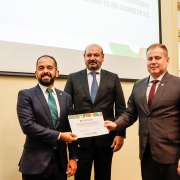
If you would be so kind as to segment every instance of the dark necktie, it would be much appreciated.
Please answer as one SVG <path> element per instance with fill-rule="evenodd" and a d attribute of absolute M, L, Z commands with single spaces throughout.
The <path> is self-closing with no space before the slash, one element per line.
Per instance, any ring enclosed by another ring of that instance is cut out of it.
<path fill-rule="evenodd" d="M 93 103 L 94 105 L 94 103 L 98 89 L 98 84 L 96 78 L 96 74 L 98 73 L 94 72 L 91 72 L 91 74 L 93 77 L 93 79 L 91 89 L 91 99 Z"/>
<path fill-rule="evenodd" d="M 153 80 L 153 82 L 152 80 L 153 84 L 150 90 L 148 101 L 148 105 L 150 109 L 150 107 L 154 97 L 156 86 L 156 85 L 159 80 Z"/>
<path fill-rule="evenodd" d="M 54 96 L 52 94 L 53 90 L 49 88 L 48 87 L 46 91 L 48 92 L 48 105 L 50 110 L 51 118 L 53 123 L 54 129 L 56 126 L 56 125 L 58 117 L 58 113 L 56 104 Z"/>

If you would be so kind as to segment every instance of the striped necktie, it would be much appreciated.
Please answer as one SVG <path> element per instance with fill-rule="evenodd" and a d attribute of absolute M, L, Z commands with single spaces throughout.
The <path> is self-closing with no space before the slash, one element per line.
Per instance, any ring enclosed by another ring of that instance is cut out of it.
<path fill-rule="evenodd" d="M 51 118 L 53 123 L 54 129 L 56 126 L 56 125 L 58 117 L 58 113 L 55 99 L 53 95 L 52 94 L 53 90 L 49 88 L 47 88 L 46 92 L 48 92 L 48 104 L 51 116 Z"/>
<path fill-rule="evenodd" d="M 98 84 L 96 78 L 96 74 L 98 73 L 94 72 L 91 72 L 91 74 L 93 77 L 93 79 L 91 89 L 91 99 L 93 103 L 94 105 L 94 103 L 98 89 Z"/>

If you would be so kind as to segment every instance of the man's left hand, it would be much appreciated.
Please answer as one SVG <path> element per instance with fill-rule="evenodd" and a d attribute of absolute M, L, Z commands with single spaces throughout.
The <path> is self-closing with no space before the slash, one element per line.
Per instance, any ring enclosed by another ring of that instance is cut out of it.
<path fill-rule="evenodd" d="M 117 152 L 118 151 L 122 148 L 124 141 L 124 137 L 119 136 L 115 136 L 115 137 L 111 146 L 112 147 L 114 147 L 113 152 Z"/>
<path fill-rule="evenodd" d="M 74 159 L 70 159 L 67 165 L 67 168 L 66 173 L 68 177 L 73 176 L 75 174 L 77 167 L 77 161 Z"/>

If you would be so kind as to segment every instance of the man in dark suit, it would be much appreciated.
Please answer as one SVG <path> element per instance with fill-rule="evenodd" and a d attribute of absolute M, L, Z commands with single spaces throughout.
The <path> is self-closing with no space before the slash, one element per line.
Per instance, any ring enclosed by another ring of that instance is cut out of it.
<path fill-rule="evenodd" d="M 96 112 L 102 112 L 104 119 L 110 119 L 113 121 L 121 115 L 125 108 L 125 104 L 123 92 L 117 74 L 101 69 L 102 62 L 104 61 L 104 56 L 102 48 L 96 44 L 90 44 L 85 50 L 84 54 L 84 58 L 86 66 L 86 69 L 80 71 L 75 73 L 70 74 L 68 79 L 64 90 L 72 96 L 72 100 L 74 105 L 75 114 L 89 113 Z M 114 131 L 109 134 L 87 138 L 78 138 L 78 147 L 79 152 L 78 167 L 75 177 L 76 180 L 90 180 L 92 165 L 94 161 L 94 170 L 95 174 L 94 179 L 97 180 L 111 180 L 111 167 L 113 152 L 119 151 L 122 146 L 125 134 L 125 131 Z M 92 72 L 96 72 L 96 80 L 98 87 L 97 95 L 92 97 L 92 91 L 91 91 L 93 79 Z M 114 113 L 114 105 L 115 107 L 115 116 Z"/>
<path fill-rule="evenodd" d="M 76 136 L 70 132 L 70 127 L 68 121 L 68 115 L 72 113 L 72 104 L 70 95 L 64 92 L 59 90 L 54 87 L 54 80 L 59 74 L 57 67 L 57 61 L 52 57 L 47 55 L 43 55 L 37 61 L 35 74 L 40 84 L 32 88 L 20 91 L 18 95 L 17 110 L 18 117 L 20 125 L 24 134 L 26 134 L 26 138 L 22 155 L 19 165 L 23 180 L 66 180 L 67 176 L 71 176 L 75 173 L 77 166 L 76 160 L 77 158 L 77 145 L 74 141 L 78 140 Z M 72 143 L 68 144 L 69 152 L 69 163 L 67 160 L 66 143 Z"/>
<path fill-rule="evenodd" d="M 130 97 L 128 101 L 128 106 L 124 113 L 114 122 L 110 121 L 105 121 L 105 125 L 110 131 L 116 128 L 123 130 L 128 127 L 132 125 L 137 119 L 139 116 L 139 130 L 140 152 L 141 168 L 142 180 L 180 180 L 179 172 L 180 175 L 180 160 L 179 162 L 180 154 L 180 78 L 169 74 L 167 71 L 167 67 L 169 63 L 168 51 L 165 45 L 161 44 L 153 44 L 147 48 L 147 66 L 150 76 L 146 78 L 139 80 L 135 83 Z M 176 171 L 178 166 L 178 172 Z M 152 93 L 154 90 L 154 94 Z"/>

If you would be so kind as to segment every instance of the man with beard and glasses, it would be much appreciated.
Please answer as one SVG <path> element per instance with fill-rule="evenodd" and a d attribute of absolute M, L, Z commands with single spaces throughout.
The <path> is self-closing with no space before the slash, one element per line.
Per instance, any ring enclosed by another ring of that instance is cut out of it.
<path fill-rule="evenodd" d="M 22 180 L 67 180 L 67 177 L 74 175 L 76 171 L 77 165 L 76 158 L 77 160 L 77 143 L 75 142 L 77 139 L 76 135 L 72 134 L 70 128 L 68 120 L 68 115 L 73 113 L 71 97 L 66 93 L 54 87 L 54 80 L 58 77 L 59 73 L 56 60 L 52 57 L 47 55 L 43 55 L 37 61 L 35 74 L 40 84 L 32 88 L 20 91 L 18 95 L 17 110 L 18 117 L 21 128 L 26 137 L 24 148 L 19 164 L 20 168 L 19 169 L 22 174 Z M 69 161 L 67 160 L 67 156 L 66 147 L 68 143 L 69 155 Z"/>
<path fill-rule="evenodd" d="M 102 48 L 96 44 L 92 44 L 87 46 L 84 53 L 84 57 L 86 69 L 70 74 L 69 76 L 64 90 L 71 95 L 74 107 L 75 114 L 89 113 L 98 112 L 102 112 L 104 119 L 110 119 L 113 121 L 118 118 L 125 109 L 125 102 L 123 93 L 119 79 L 117 74 L 101 69 L 102 63 L 104 60 L 104 56 Z M 77 171 L 75 175 L 75 180 L 90 180 L 91 175 L 92 163 L 94 163 L 94 180 L 111 180 L 111 167 L 113 152 L 120 150 L 123 144 L 124 139 L 125 135 L 125 131 L 112 131 L 111 133 L 104 135 L 94 137 L 86 138 L 78 138 L 78 166 Z M 95 85 L 93 84 L 95 81 Z"/>

